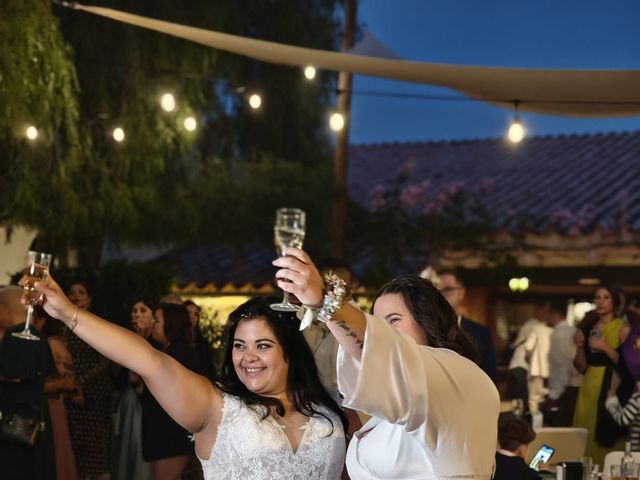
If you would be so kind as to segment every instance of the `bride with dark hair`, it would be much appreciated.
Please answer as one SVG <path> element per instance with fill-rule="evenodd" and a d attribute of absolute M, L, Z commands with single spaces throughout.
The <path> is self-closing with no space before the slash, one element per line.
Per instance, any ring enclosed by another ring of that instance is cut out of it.
<path fill-rule="evenodd" d="M 36 283 L 36 289 L 44 295 L 43 307 L 50 315 L 62 321 L 79 337 L 108 358 L 138 373 L 161 406 L 180 426 L 193 433 L 196 451 L 201 461 L 206 479 L 248 479 L 285 478 L 311 480 L 339 479 L 344 465 L 346 420 L 340 408 L 322 387 L 312 355 L 293 315 L 272 311 L 269 306 L 273 299 L 251 299 L 230 315 L 221 386 L 214 385 L 210 380 L 187 369 L 174 359 L 149 345 L 143 338 L 87 311 L 75 308 L 50 276 L 46 283 Z"/>
<path fill-rule="evenodd" d="M 457 316 L 448 302 L 430 282 L 417 276 L 400 277 L 384 285 L 374 300 L 373 315 L 367 315 L 345 301 L 348 295 L 346 284 L 336 275 L 327 275 L 324 282 L 308 255 L 300 249 L 288 247 L 273 264 L 281 268 L 276 274 L 280 288 L 297 296 L 316 319 L 324 322 L 340 344 L 338 355 L 338 386 L 345 399 L 343 406 L 363 412 L 373 417 L 354 436 L 349 445 L 346 463 L 351 480 L 379 478 L 464 479 L 490 480 L 493 471 L 497 438 L 497 423 L 500 405 L 498 393 L 492 380 L 476 365 L 477 349 L 465 332 L 458 326 Z"/>

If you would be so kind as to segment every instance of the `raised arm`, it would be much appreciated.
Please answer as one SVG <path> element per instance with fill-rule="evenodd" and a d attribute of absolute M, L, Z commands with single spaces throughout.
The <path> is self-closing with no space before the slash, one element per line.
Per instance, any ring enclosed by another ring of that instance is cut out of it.
<path fill-rule="evenodd" d="M 293 293 L 305 306 L 317 307 L 322 305 L 324 290 L 324 284 L 321 276 L 310 258 L 303 250 L 291 247 L 286 247 L 283 253 L 287 255 L 277 259 L 272 263 L 281 268 L 276 273 L 279 287 L 288 292 Z M 345 302 L 335 313 L 327 325 L 329 329 L 336 339 L 353 358 L 360 360 L 365 337 L 366 323 L 365 315 L 358 309 Z"/>
<path fill-rule="evenodd" d="M 69 300 L 54 280 L 50 277 L 46 283 L 41 282 L 35 283 L 35 288 L 44 295 L 43 306 L 47 313 L 66 324 L 76 335 L 106 357 L 132 370 L 140 375 L 153 395 L 168 414 L 179 424 L 188 431 L 197 433 L 212 423 L 219 423 L 223 401 L 221 394 L 214 388 L 208 380 L 187 369 L 171 357 L 157 350 L 138 335 L 103 319 L 85 310 L 78 310 Z"/>

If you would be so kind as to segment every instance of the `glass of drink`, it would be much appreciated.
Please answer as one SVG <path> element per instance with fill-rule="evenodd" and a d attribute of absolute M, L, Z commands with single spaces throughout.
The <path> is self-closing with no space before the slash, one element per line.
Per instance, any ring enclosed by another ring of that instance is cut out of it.
<path fill-rule="evenodd" d="M 638 480 L 638 476 L 640 475 L 640 464 L 636 463 L 623 465 L 619 464 L 615 464 L 611 465 L 611 473 L 610 480 Z"/>
<path fill-rule="evenodd" d="M 305 211 L 295 208 L 281 208 L 276 211 L 276 218 L 274 226 L 274 242 L 277 250 L 280 255 L 284 255 L 283 250 L 284 247 L 292 247 L 301 248 L 305 237 Z M 291 312 L 297 311 L 299 307 L 289 302 L 289 296 L 288 292 L 284 292 L 282 303 L 271 304 L 270 306 L 273 310 Z"/>
<path fill-rule="evenodd" d="M 29 251 L 27 255 L 27 259 L 24 277 L 22 278 L 23 286 L 23 296 L 28 302 L 25 326 L 22 332 L 16 332 L 12 335 L 27 340 L 38 340 L 41 338 L 31 333 L 29 328 L 33 313 L 33 307 L 39 303 L 40 299 L 40 294 L 35 289 L 34 285 L 36 281 L 45 281 L 48 277 L 52 255 L 41 252 Z"/>

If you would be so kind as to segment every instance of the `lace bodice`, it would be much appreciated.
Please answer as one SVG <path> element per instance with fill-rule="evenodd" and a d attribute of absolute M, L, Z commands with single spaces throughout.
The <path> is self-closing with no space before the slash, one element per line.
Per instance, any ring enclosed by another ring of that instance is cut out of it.
<path fill-rule="evenodd" d="M 341 422 L 334 413 L 320 407 L 316 408 L 332 419 L 333 426 L 322 416 L 311 417 L 305 427 L 305 433 L 295 454 L 280 425 L 269 415 L 263 421 L 260 414 L 236 397 L 225 394 L 222 419 L 218 429 L 215 445 L 208 460 L 201 459 L 205 480 L 239 479 L 246 480 L 269 480 L 276 479 L 299 480 L 328 480 L 339 479 L 343 468 L 345 455 L 345 440 Z"/>

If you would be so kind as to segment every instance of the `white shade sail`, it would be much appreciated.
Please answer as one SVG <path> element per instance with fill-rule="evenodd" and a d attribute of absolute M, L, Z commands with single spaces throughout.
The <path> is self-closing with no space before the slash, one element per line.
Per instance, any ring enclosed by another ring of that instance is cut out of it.
<path fill-rule="evenodd" d="M 517 102 L 520 110 L 547 114 L 582 117 L 612 117 L 640 115 L 640 70 L 578 70 L 511 68 L 454 65 L 419 62 L 373 57 L 307 48 L 254 39 L 167 22 L 106 8 L 71 4 L 64 4 L 73 8 L 192 41 L 207 46 L 269 63 L 298 66 L 313 65 L 317 68 L 335 71 L 346 71 L 357 74 L 432 85 L 450 88 L 475 99 L 510 108 Z"/>

